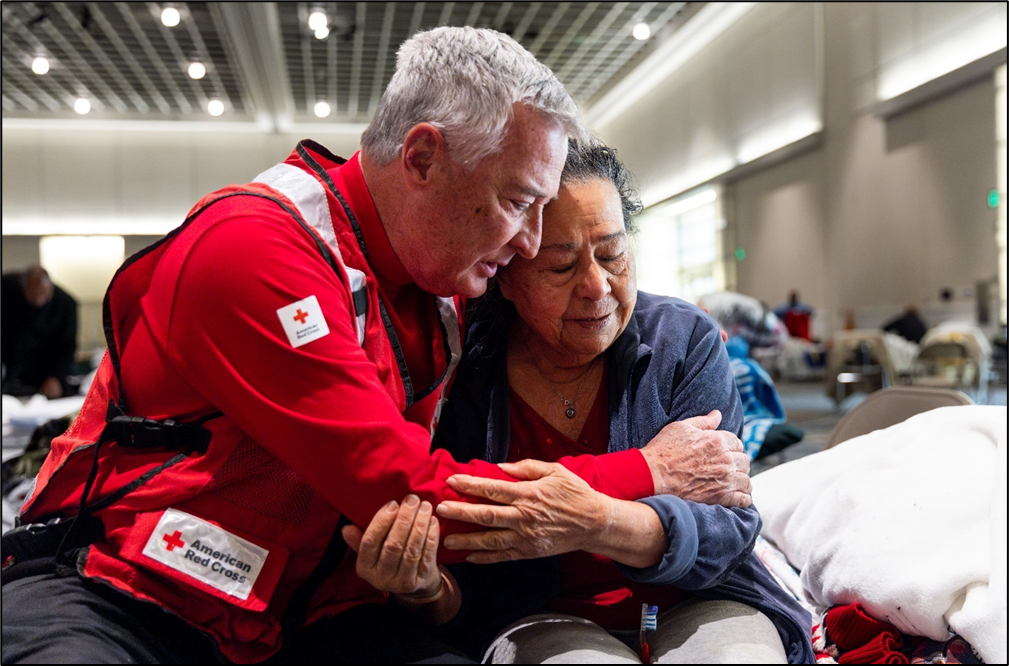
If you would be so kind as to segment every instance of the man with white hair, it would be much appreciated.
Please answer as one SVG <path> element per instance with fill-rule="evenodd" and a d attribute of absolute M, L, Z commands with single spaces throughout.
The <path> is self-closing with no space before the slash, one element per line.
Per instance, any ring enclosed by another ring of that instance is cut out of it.
<path fill-rule="evenodd" d="M 431 508 L 444 498 L 460 498 L 445 481 L 457 472 L 508 479 L 496 466 L 478 461 L 464 464 L 429 448 L 448 383 L 460 356 L 462 328 L 456 298 L 480 296 L 490 278 L 516 255 L 533 257 L 539 249 L 542 207 L 556 195 L 569 137 L 585 134 L 574 104 L 554 75 L 512 39 L 490 30 L 442 28 L 417 35 L 401 48 L 396 70 L 356 156 L 344 162 L 310 140 L 302 142 L 285 162 L 262 173 L 250 184 L 225 188 L 200 200 L 181 227 L 126 262 L 111 283 L 104 307 L 109 350 L 78 419 L 54 446 L 20 515 L 27 527 L 4 542 L 3 661 L 201 661 L 218 656 L 237 662 L 262 661 L 287 648 L 340 661 L 450 659 L 391 614 L 369 614 L 385 597 L 358 577 L 339 528 L 349 523 L 365 527 L 380 510 L 425 522 L 417 548 L 436 548 L 438 534 L 469 529 L 461 523 L 438 524 Z M 663 490 L 656 452 L 572 457 L 561 463 L 607 494 L 633 500 Z M 424 607 L 443 597 L 449 577 L 426 571 L 399 599 L 407 608 Z M 52 545 L 45 560 L 38 557 L 40 539 Z M 749 484 L 730 473 L 726 488 Z M 330 647 L 300 651 L 299 643 Z"/>

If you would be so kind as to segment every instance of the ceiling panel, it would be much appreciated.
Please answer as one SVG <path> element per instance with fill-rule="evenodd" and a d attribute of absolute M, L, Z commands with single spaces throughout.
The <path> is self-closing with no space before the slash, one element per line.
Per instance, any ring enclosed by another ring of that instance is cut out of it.
<path fill-rule="evenodd" d="M 88 98 L 92 108 L 87 117 L 102 119 L 209 120 L 208 105 L 212 99 L 223 103 L 222 119 L 243 121 L 266 117 L 319 122 L 313 113 L 316 103 L 324 100 L 332 109 L 327 121 L 365 122 L 370 118 L 393 71 L 397 47 L 414 32 L 442 25 L 490 27 L 511 35 L 556 72 L 578 102 L 586 106 L 608 90 L 704 3 L 632 2 L 327 2 L 235 3 L 54 3 L 3 2 L 3 64 L 2 101 L 4 118 L 71 118 L 77 98 Z M 330 32 L 320 40 L 308 26 L 309 14 L 318 8 L 326 11 Z M 160 13 L 167 5 L 178 9 L 182 19 L 176 27 L 163 26 Z M 643 41 L 632 37 L 632 27 L 641 21 L 649 24 L 653 37 Z M 30 65 L 36 56 L 48 57 L 51 69 L 44 75 L 34 74 Z M 186 73 L 190 62 L 202 62 L 208 73 L 196 81 Z M 262 94 L 263 90 L 279 87 L 279 95 Z"/>
<path fill-rule="evenodd" d="M 174 29 L 161 25 L 161 6 L 155 3 L 45 3 L 3 2 L 3 116 L 72 117 L 74 104 L 78 98 L 89 99 L 92 110 L 88 117 L 124 119 L 155 119 L 160 120 L 206 118 L 208 101 L 220 99 L 228 116 L 247 119 L 251 110 L 228 49 L 226 29 L 215 17 L 215 3 L 181 3 L 176 5 L 182 14 L 182 21 Z M 31 63 L 36 56 L 45 56 L 50 62 L 50 72 L 40 76 L 32 72 Z M 186 73 L 190 62 L 200 61 L 207 70 L 204 79 L 196 81 Z"/>

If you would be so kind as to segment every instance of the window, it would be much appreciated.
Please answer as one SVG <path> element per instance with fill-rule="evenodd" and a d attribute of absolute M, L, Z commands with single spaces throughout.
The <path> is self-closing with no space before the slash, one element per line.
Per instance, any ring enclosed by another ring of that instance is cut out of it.
<path fill-rule="evenodd" d="M 720 190 L 716 187 L 708 187 L 648 208 L 638 219 L 639 233 L 636 240 L 636 251 L 639 288 L 647 292 L 677 297 L 695 303 L 703 296 L 726 288 L 725 263 L 723 254 L 725 221 L 722 212 Z"/>

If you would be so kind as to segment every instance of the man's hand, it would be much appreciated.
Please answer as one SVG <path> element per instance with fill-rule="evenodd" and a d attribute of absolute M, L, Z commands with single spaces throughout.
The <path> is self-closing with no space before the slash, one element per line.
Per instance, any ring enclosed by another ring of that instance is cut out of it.
<path fill-rule="evenodd" d="M 594 490 L 583 480 L 561 465 L 534 460 L 524 460 L 517 463 L 500 464 L 501 470 L 523 481 L 511 482 L 461 475 L 450 476 L 447 484 L 460 493 L 493 501 L 501 505 L 476 504 L 454 501 L 442 501 L 436 509 L 441 518 L 475 523 L 490 528 L 486 531 L 449 535 L 444 542 L 446 549 L 478 551 L 466 557 L 469 562 L 487 564 L 502 561 L 543 557 L 583 549 L 595 534 L 606 528 L 610 521 L 612 500 Z"/>
<path fill-rule="evenodd" d="M 739 439 L 730 432 L 716 430 L 722 418 L 720 412 L 715 410 L 706 415 L 672 423 L 663 428 L 649 444 L 641 450 L 652 472 L 656 494 L 672 494 L 686 500 L 729 507 L 748 508 L 752 503 L 749 473 L 750 462 Z"/>
<path fill-rule="evenodd" d="M 440 533 L 438 519 L 433 515 L 432 506 L 428 501 L 422 501 L 415 495 L 408 495 L 401 506 L 394 500 L 379 510 L 365 531 L 354 525 L 344 526 L 342 534 L 349 546 L 358 553 L 356 568 L 359 576 L 379 590 L 415 598 L 435 597 L 441 589 L 442 579 L 436 560 Z"/>

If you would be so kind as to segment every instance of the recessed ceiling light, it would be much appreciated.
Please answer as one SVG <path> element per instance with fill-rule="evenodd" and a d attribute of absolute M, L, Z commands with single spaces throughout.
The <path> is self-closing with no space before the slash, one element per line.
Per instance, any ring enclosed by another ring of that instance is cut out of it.
<path fill-rule="evenodd" d="M 320 101 L 315 104 L 314 109 L 315 115 L 319 118 L 324 118 L 329 116 L 331 112 L 331 107 L 326 101 Z"/>
<path fill-rule="evenodd" d="M 312 11 L 308 19 L 308 25 L 311 30 L 317 32 L 324 28 L 328 27 L 328 18 L 325 12 L 317 9 Z"/>
<path fill-rule="evenodd" d="M 317 39 L 321 40 L 326 39 L 330 33 L 330 29 L 325 26 L 316 30 L 315 30 L 314 34 Z"/>
<path fill-rule="evenodd" d="M 175 7 L 166 7 L 161 10 L 161 23 L 167 26 L 172 27 L 179 25 L 179 21 L 181 21 L 183 17 Z"/>
<path fill-rule="evenodd" d="M 179 10 L 174 7 L 166 7 L 162 10 L 161 17 L 162 24 L 168 27 L 175 27 L 180 23 L 181 17 Z"/>
<path fill-rule="evenodd" d="M 214 99 L 209 101 L 207 106 L 207 110 L 210 115 L 215 117 L 220 116 L 224 113 L 224 104 L 222 101 Z"/>
<path fill-rule="evenodd" d="M 644 22 L 640 22 L 633 27 L 632 34 L 635 39 L 643 41 L 648 39 L 651 33 L 649 25 Z"/>
<path fill-rule="evenodd" d="M 189 76 L 193 79 L 199 80 L 203 78 L 206 74 L 206 67 L 202 63 L 198 62 L 193 62 L 189 64 L 188 71 Z"/>
<path fill-rule="evenodd" d="M 40 56 L 33 59 L 31 67 L 33 72 L 39 75 L 44 75 L 49 71 L 50 65 L 47 58 Z"/>
<path fill-rule="evenodd" d="M 91 105 L 90 101 L 86 98 L 81 97 L 77 99 L 74 103 L 74 109 L 78 114 L 83 115 L 87 114 L 91 109 Z"/>

